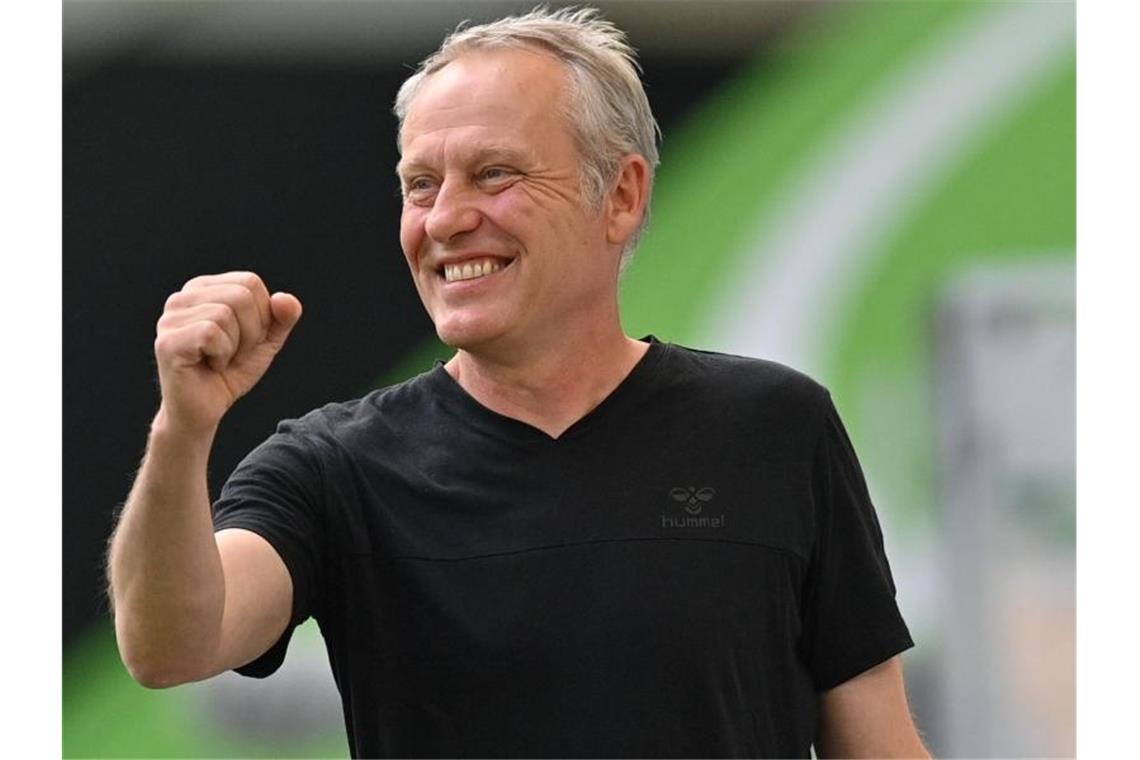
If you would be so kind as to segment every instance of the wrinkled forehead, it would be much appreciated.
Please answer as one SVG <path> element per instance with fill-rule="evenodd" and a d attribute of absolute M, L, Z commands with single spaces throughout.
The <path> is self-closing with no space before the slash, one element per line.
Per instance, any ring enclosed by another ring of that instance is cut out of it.
<path fill-rule="evenodd" d="M 400 150 L 405 151 L 419 138 L 441 130 L 468 127 L 537 133 L 557 129 L 565 129 L 566 99 L 569 94 L 570 78 L 568 69 L 552 56 L 527 49 L 497 48 L 468 51 L 440 69 L 425 77 L 409 105 L 401 130 Z"/>

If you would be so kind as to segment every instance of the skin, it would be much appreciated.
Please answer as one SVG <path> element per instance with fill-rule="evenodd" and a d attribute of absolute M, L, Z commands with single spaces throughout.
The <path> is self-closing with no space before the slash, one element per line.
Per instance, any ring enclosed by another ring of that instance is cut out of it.
<path fill-rule="evenodd" d="M 901 656 L 896 656 L 820 695 L 820 716 L 818 732 L 814 745 L 819 758 L 930 758 L 930 754 L 923 744 L 911 716 L 906 696 Z"/>
<path fill-rule="evenodd" d="M 213 531 L 207 482 L 207 461 L 218 425 L 229 408 L 261 379 L 301 316 L 301 302 L 289 293 L 270 293 L 258 275 L 245 271 L 193 278 L 168 299 L 157 325 L 154 347 L 163 401 L 152 423 L 146 454 L 113 536 L 108 557 L 109 594 L 115 610 L 116 635 L 120 654 L 132 677 L 146 687 L 159 688 L 202 679 L 250 662 L 275 642 L 289 621 L 293 584 L 283 561 L 267 541 L 250 531 L 238 530 Z"/>
<path fill-rule="evenodd" d="M 626 155 L 608 195 L 594 208 L 581 195 L 576 142 L 557 105 L 566 93 L 567 73 L 555 59 L 525 49 L 469 52 L 426 79 L 410 107 L 403 127 L 399 175 L 405 196 L 400 234 L 402 248 L 418 292 L 442 340 L 458 350 L 445 368 L 467 392 L 486 407 L 529 424 L 555 438 L 612 392 L 646 352 L 647 345 L 627 337 L 621 327 L 617 293 L 621 251 L 643 217 L 650 189 L 649 167 L 642 155 Z M 164 687 L 206 678 L 254 660 L 277 640 L 288 625 L 293 592 L 290 574 L 272 546 L 254 533 L 242 530 L 212 531 L 205 468 L 217 428 L 228 409 L 261 379 L 301 315 L 301 302 L 291 294 L 271 293 L 255 273 L 232 272 L 196 278 L 168 300 L 157 330 L 155 349 L 163 400 L 152 426 L 146 455 L 112 541 L 108 569 L 120 654 L 134 678 L 147 687 Z M 820 732 L 815 745 L 820 757 L 927 757 L 907 708 L 900 658 L 896 657 L 820 695 Z M 446 283 L 439 270 L 443 262 L 490 255 L 510 264 L 502 271 L 471 282 Z"/>
<path fill-rule="evenodd" d="M 564 94 L 569 78 L 561 64 L 547 56 L 523 50 L 469 52 L 426 79 L 410 107 L 402 131 L 402 157 L 397 170 L 406 196 L 401 221 L 401 244 L 419 294 L 443 341 L 459 349 L 446 368 L 465 390 L 488 408 L 531 424 L 555 438 L 614 389 L 643 355 L 648 345 L 625 336 L 619 318 L 617 282 L 621 250 L 643 216 L 650 187 L 646 159 L 634 154 L 625 158 L 615 186 L 597 210 L 590 209 L 580 190 L 579 157 L 574 137 L 555 105 Z M 502 272 L 472 282 L 446 283 L 438 270 L 440 262 L 485 253 L 511 262 Z"/>

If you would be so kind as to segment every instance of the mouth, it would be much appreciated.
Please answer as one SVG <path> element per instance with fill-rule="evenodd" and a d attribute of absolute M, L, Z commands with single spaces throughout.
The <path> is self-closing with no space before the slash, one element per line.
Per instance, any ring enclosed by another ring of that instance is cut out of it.
<path fill-rule="evenodd" d="M 483 279 L 497 273 L 511 265 L 514 260 L 488 256 L 450 264 L 442 265 L 436 268 L 436 273 L 448 283 L 453 283 Z"/>

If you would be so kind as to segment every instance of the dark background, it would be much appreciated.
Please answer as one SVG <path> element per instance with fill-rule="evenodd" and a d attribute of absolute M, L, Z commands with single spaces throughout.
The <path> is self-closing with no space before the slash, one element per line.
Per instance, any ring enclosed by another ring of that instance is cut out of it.
<path fill-rule="evenodd" d="M 144 450 L 149 423 L 159 401 L 152 353 L 153 329 L 166 297 L 193 275 L 241 269 L 258 271 L 272 290 L 289 290 L 302 300 L 306 313 L 270 373 L 227 416 L 216 442 L 210 469 L 212 494 L 245 453 L 271 433 L 278 418 L 297 416 L 328 401 L 359 397 L 435 336 L 408 275 L 398 242 L 399 197 L 393 171 L 397 156 L 391 102 L 411 67 L 434 49 L 448 29 L 465 16 L 500 16 L 498 7 L 481 11 L 470 3 L 389 51 L 310 57 L 261 53 L 247 56 L 171 53 L 173 30 L 115 35 L 130 25 L 113 22 L 99 45 L 89 45 L 92 7 L 136 13 L 155 4 L 65 3 L 63 110 L 63 636 L 65 645 L 106 610 L 102 567 L 105 544 Z M 697 46 L 678 17 L 673 31 L 655 10 L 694 4 L 639 2 L 637 14 L 621 22 L 642 54 L 648 96 L 666 137 L 662 153 L 667 159 L 669 133 L 688 111 L 796 16 L 774 13 L 782 4 L 757 5 L 746 45 L 714 39 Z M 637 18 L 655 31 L 639 38 Z M 709 14 L 726 4 L 709 3 Z"/>

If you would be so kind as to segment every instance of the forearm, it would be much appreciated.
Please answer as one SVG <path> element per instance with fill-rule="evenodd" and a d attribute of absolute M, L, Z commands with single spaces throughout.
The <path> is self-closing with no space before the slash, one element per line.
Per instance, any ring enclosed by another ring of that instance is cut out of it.
<path fill-rule="evenodd" d="M 901 656 L 897 655 L 840 685 L 821 694 L 819 732 L 815 745 L 819 758 L 858 758 L 863 757 L 894 758 L 929 758 L 930 754 L 923 744 L 911 715 L 905 689 Z"/>
<path fill-rule="evenodd" d="M 860 735 L 841 737 L 835 737 L 824 734 L 818 737 L 815 743 L 816 756 L 820 758 L 907 758 L 928 760 L 932 757 L 912 723 L 885 731 L 879 729 L 877 733 L 869 731 Z"/>
<path fill-rule="evenodd" d="M 137 681 L 151 687 L 169 686 L 199 677 L 214 657 L 218 644 L 225 599 L 225 587 L 222 566 L 213 533 L 206 473 L 213 434 L 186 434 L 171 427 L 160 410 L 152 426 L 146 454 L 112 541 L 108 568 L 118 644 L 122 659 Z"/>

